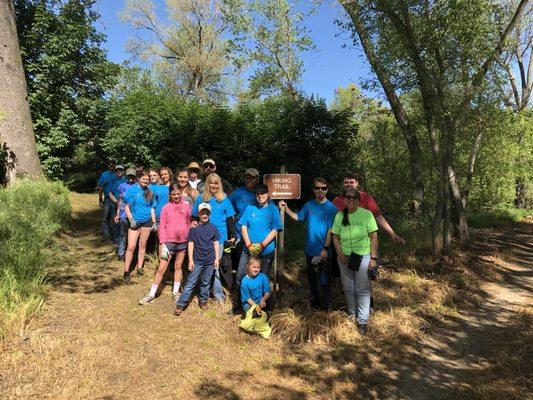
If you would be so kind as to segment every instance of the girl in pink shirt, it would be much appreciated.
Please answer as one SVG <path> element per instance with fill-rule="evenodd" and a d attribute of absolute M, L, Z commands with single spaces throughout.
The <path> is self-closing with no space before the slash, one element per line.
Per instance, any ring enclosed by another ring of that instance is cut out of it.
<path fill-rule="evenodd" d="M 179 296 L 178 294 L 182 275 L 182 266 L 186 252 L 187 246 L 187 238 L 189 231 L 189 226 L 191 219 L 191 205 L 182 200 L 182 190 L 178 184 L 172 183 L 169 188 L 170 194 L 170 200 L 162 209 L 160 217 L 159 236 L 159 240 L 161 248 L 161 254 L 158 267 L 149 293 L 138 301 L 140 305 L 144 305 L 154 302 L 158 287 L 161 282 L 168 265 L 174 255 L 176 255 L 173 290 L 173 297 L 175 302 Z"/>

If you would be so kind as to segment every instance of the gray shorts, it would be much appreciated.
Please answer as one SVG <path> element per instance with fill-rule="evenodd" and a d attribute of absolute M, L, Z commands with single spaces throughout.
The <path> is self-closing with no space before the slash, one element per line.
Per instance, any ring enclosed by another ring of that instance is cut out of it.
<path fill-rule="evenodd" d="M 171 256 L 181 252 L 182 253 L 186 252 L 187 246 L 187 242 L 180 243 L 172 242 L 167 242 L 165 244 Z"/>

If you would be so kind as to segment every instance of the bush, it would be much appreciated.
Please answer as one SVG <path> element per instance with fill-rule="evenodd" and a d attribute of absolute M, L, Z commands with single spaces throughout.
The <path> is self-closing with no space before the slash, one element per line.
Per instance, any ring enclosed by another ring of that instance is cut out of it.
<path fill-rule="evenodd" d="M 522 221 L 527 217 L 531 215 L 533 211 L 515 208 L 502 208 L 504 207 L 470 213 L 467 216 L 469 226 L 475 228 L 486 228 L 509 225 L 513 223 Z"/>
<path fill-rule="evenodd" d="M 70 212 L 69 192 L 61 183 L 54 182 L 22 180 L 4 189 L 0 189 L 0 240 L 1 244 L 0 249 L 0 337 L 4 335 L 12 324 L 16 321 L 24 321 L 26 317 L 39 309 L 45 294 L 44 286 L 47 267 L 51 258 L 51 254 L 43 249 L 49 247 L 52 236 L 60 231 L 68 219 Z"/>

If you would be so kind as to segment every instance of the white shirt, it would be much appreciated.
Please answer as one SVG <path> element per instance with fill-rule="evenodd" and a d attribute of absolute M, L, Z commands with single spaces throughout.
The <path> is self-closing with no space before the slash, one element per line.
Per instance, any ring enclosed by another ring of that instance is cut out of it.
<path fill-rule="evenodd" d="M 202 181 L 199 179 L 198 179 L 194 181 L 189 181 L 190 184 L 193 189 L 197 189 L 198 184 Z"/>

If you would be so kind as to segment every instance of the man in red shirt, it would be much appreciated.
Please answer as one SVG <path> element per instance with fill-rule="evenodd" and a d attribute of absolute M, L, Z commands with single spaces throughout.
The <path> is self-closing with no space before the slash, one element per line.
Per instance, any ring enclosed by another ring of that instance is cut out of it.
<path fill-rule="evenodd" d="M 386 232 L 395 243 L 405 244 L 405 240 L 395 233 L 393 229 L 382 214 L 382 213 L 373 197 L 368 192 L 359 191 L 361 197 L 359 203 L 361 207 L 371 211 L 374 216 L 379 227 Z M 356 175 L 351 172 L 347 172 L 343 179 L 343 186 L 344 190 L 351 188 L 358 189 L 359 181 Z M 341 194 L 334 199 L 333 203 L 339 211 L 343 210 L 346 205 L 345 197 Z"/>

